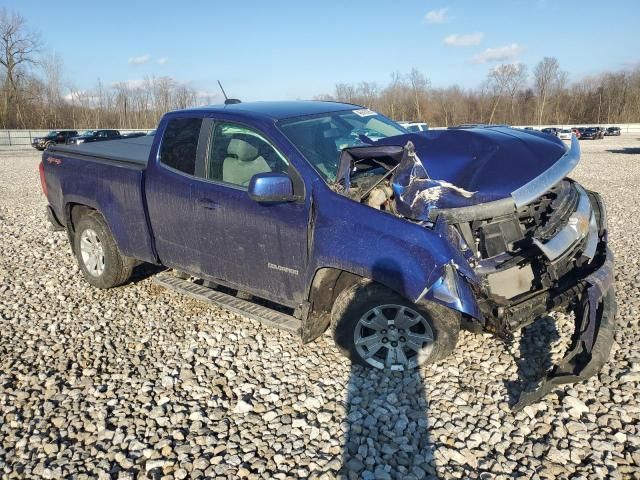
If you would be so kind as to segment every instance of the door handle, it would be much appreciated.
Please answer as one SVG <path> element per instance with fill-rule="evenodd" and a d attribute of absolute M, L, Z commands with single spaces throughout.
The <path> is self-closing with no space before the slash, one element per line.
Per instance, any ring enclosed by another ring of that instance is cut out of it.
<path fill-rule="evenodd" d="M 199 205 L 207 209 L 217 209 L 220 205 L 212 200 L 205 198 L 199 198 L 198 201 Z"/>

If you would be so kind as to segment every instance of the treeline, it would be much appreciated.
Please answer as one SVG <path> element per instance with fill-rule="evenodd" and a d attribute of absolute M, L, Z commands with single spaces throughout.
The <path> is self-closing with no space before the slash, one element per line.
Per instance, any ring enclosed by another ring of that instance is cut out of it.
<path fill-rule="evenodd" d="M 478 88 L 465 89 L 456 85 L 444 88 L 434 88 L 427 77 L 416 69 L 407 74 L 393 73 L 389 82 L 385 85 L 364 81 L 357 84 L 338 83 L 333 93 L 320 96 L 316 98 L 350 102 L 364 105 L 397 120 L 425 121 L 434 126 L 446 126 L 464 123 L 493 123 L 519 125 L 606 123 L 631 123 L 640 121 L 640 67 L 585 78 L 579 81 L 570 82 L 567 73 L 561 70 L 557 59 L 546 57 L 537 64 L 531 73 L 524 64 L 508 64 L 498 65 L 489 72 L 486 79 Z"/>
<path fill-rule="evenodd" d="M 556 59 L 545 57 L 531 70 L 521 64 L 505 64 L 494 67 L 480 87 L 469 89 L 454 86 L 443 88 L 434 88 L 426 75 L 414 68 L 409 74 L 393 73 L 389 82 L 383 85 L 366 81 L 355 84 L 338 83 L 331 94 L 321 95 L 316 98 L 344 101 L 364 105 L 397 120 L 427 121 L 434 126 L 446 126 L 464 123 L 504 123 L 514 125 L 603 123 L 631 123 L 640 121 L 640 66 L 617 72 L 607 73 L 571 82 Z M 24 18 L 17 13 L 0 8 L 0 128 L 154 128 L 162 114 L 170 110 L 210 103 L 212 99 L 200 96 L 194 88 L 168 77 L 155 78 L 104 85 L 99 81 L 89 90 L 75 88 L 64 81 L 62 61 L 57 55 L 43 55 L 43 42 L 28 26 Z"/>

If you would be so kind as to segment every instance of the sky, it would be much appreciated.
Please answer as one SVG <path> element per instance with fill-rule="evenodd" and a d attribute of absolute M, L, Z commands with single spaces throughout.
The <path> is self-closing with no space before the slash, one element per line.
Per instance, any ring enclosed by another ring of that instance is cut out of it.
<path fill-rule="evenodd" d="M 392 72 L 407 72 L 416 67 L 437 87 L 456 84 L 466 87 L 477 87 L 492 68 L 501 63 L 525 63 L 530 69 L 545 56 L 555 56 L 572 80 L 610 70 L 618 70 L 640 64 L 640 0 L 582 0 L 575 2 L 544 0 L 436 0 L 210 1 L 186 0 L 90 1 L 2 0 L 2 6 L 20 12 L 45 43 L 48 56 L 55 52 L 63 59 L 67 84 L 81 90 L 93 88 L 99 78 L 105 86 L 124 81 L 135 83 L 146 77 L 170 76 L 195 88 L 201 95 L 220 100 L 216 80 L 221 80 L 229 96 L 247 100 L 301 99 L 332 92 L 336 83 L 356 83 L 364 80 L 386 85 Z"/>

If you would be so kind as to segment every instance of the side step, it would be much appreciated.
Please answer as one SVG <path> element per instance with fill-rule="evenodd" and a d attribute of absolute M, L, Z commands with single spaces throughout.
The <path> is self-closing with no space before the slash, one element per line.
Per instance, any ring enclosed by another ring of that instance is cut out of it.
<path fill-rule="evenodd" d="M 192 282 L 188 280 L 181 279 L 168 272 L 164 272 L 154 276 L 153 281 L 155 284 L 202 301 L 216 305 L 238 314 L 246 316 L 260 322 L 266 326 L 279 328 L 300 335 L 302 324 L 301 320 L 292 316 L 255 303 L 232 296 Z"/>

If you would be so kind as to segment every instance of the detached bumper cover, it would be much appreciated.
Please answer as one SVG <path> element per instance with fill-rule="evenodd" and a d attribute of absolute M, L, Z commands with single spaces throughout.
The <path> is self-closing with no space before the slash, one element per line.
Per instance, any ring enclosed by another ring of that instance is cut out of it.
<path fill-rule="evenodd" d="M 526 406 L 537 402 L 559 385 L 583 381 L 596 374 L 607 361 L 614 340 L 616 305 L 614 286 L 614 263 L 613 254 L 607 247 L 605 260 L 602 266 L 583 280 L 586 285 L 585 294 L 575 310 L 575 330 L 569 350 L 565 357 L 546 376 L 535 391 L 524 393 L 520 396 L 519 401 L 513 406 L 513 410 L 519 410 Z"/>

